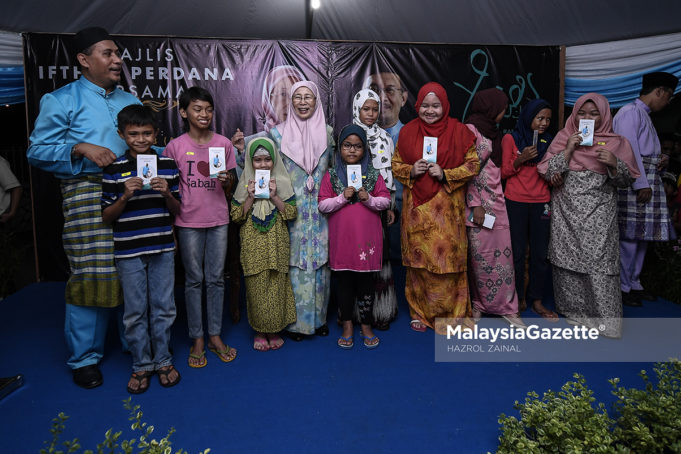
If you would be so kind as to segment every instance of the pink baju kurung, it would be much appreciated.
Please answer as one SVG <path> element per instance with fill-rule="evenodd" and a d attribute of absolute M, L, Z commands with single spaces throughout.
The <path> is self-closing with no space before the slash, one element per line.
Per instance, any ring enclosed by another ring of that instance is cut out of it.
<path fill-rule="evenodd" d="M 466 224 L 469 243 L 468 253 L 469 261 L 469 284 L 472 306 L 484 313 L 502 315 L 516 314 L 518 310 L 518 301 L 515 286 L 513 259 L 508 218 L 501 180 L 501 170 L 489 158 L 492 151 L 492 142 L 480 134 L 473 125 L 465 125 L 476 135 L 476 148 L 481 164 L 481 172 L 468 184 L 466 198 Z M 487 214 L 492 215 L 496 218 L 492 229 L 481 227 L 470 221 L 473 207 L 482 206 Z"/>

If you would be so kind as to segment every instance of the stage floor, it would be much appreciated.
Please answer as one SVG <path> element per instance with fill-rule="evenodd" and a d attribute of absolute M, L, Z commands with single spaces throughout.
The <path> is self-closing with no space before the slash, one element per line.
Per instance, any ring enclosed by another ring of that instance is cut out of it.
<path fill-rule="evenodd" d="M 611 401 L 609 378 L 620 377 L 622 386 L 642 386 L 637 374 L 642 368 L 652 372 L 651 363 L 440 363 L 434 361 L 434 332 L 418 333 L 411 330 L 403 289 L 404 270 L 398 269 L 396 275 L 400 301 L 400 316 L 387 332 L 378 332 L 382 344 L 375 350 L 366 350 L 359 342 L 348 352 L 335 346 L 340 329 L 330 315 L 330 337 L 313 337 L 297 343 L 287 339 L 281 351 L 257 352 L 252 349 L 252 332 L 244 316 L 239 324 L 233 326 L 225 309 L 224 340 L 239 351 L 237 360 L 226 364 L 207 351 L 208 365 L 202 369 L 190 369 L 186 362 L 189 349 L 181 288 L 178 292 L 178 318 L 173 329 L 172 344 L 176 365 L 183 378 L 176 388 L 161 388 L 155 376 L 147 393 L 133 397 L 133 403 L 141 405 L 145 420 L 155 427 L 153 438 L 162 438 L 170 427 L 174 427 L 173 446 L 194 453 L 210 447 L 212 453 L 265 452 L 390 452 L 437 450 L 459 453 L 495 452 L 499 433 L 498 414 L 514 414 L 513 403 L 524 399 L 527 392 L 559 388 L 577 372 L 582 373 L 600 401 Z M 103 363 L 104 385 L 90 391 L 73 385 L 63 335 L 64 307 L 64 283 L 42 283 L 30 285 L 0 302 L 0 376 L 24 375 L 25 385 L 0 401 L 0 443 L 2 453 L 36 453 L 50 437 L 51 420 L 61 411 L 70 417 L 62 439 L 79 438 L 82 447 L 93 450 L 109 428 L 123 431 L 122 439 L 133 437 L 122 401 L 127 398 L 126 385 L 131 369 L 131 357 L 122 352 L 112 324 Z M 640 308 L 625 308 L 625 315 L 681 317 L 681 306 L 660 300 Z"/>

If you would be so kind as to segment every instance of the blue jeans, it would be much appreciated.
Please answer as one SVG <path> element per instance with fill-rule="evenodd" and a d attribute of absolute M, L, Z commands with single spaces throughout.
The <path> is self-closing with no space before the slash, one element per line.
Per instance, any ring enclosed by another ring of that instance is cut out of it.
<path fill-rule="evenodd" d="M 228 224 L 209 228 L 196 228 L 178 227 L 177 231 L 182 259 L 185 270 L 185 296 L 189 333 L 191 339 L 203 338 L 202 312 L 201 308 L 202 284 L 205 277 L 206 295 L 206 307 L 208 336 L 220 336 L 224 301 L 224 265 L 227 247 Z"/>
<path fill-rule="evenodd" d="M 133 359 L 133 371 L 153 371 L 172 364 L 172 358 L 169 352 L 170 330 L 177 314 L 174 299 L 174 252 L 170 251 L 131 258 L 116 259 L 116 265 L 122 285 L 124 298 L 124 314 L 123 321 L 125 328 L 125 333 Z"/>

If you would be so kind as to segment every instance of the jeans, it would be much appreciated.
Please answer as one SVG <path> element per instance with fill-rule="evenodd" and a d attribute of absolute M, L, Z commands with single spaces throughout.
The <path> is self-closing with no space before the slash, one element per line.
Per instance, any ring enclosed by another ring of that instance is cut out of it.
<path fill-rule="evenodd" d="M 190 338 L 195 339 L 204 337 L 201 310 L 202 283 L 205 277 L 206 295 L 206 307 L 208 335 L 213 336 L 220 335 L 224 302 L 224 265 L 227 249 L 228 224 L 209 228 L 196 228 L 178 227 L 177 231 L 182 259 L 185 270 L 185 296 L 189 333 Z"/>
<path fill-rule="evenodd" d="M 169 352 L 170 330 L 176 315 L 174 296 L 174 251 L 169 251 L 130 258 L 116 259 L 116 265 L 122 285 L 124 298 L 124 318 L 125 334 L 133 359 L 133 371 L 153 371 L 172 364 L 172 358 Z"/>

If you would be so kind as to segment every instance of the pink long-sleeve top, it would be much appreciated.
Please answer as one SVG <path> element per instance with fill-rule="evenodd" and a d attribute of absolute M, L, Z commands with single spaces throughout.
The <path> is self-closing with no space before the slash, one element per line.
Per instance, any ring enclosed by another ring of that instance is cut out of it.
<path fill-rule="evenodd" d="M 329 234 L 329 264 L 331 269 L 338 271 L 346 270 L 362 272 L 380 271 L 382 267 L 382 230 L 379 212 L 388 208 L 390 204 L 390 193 L 385 184 L 383 178 L 379 175 L 373 190 L 369 194 L 369 199 L 363 202 L 359 201 L 350 205 L 343 195 L 334 193 L 328 171 L 322 181 L 318 198 L 319 211 L 328 216 Z"/>

